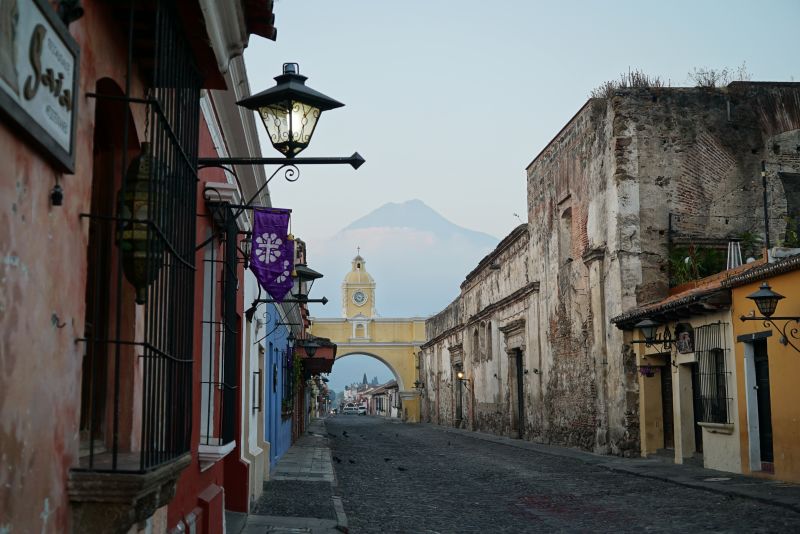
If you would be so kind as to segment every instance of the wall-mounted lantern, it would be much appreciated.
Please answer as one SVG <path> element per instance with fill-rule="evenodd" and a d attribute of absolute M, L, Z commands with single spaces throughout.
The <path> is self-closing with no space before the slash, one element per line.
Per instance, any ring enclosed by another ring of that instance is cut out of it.
<path fill-rule="evenodd" d="M 648 318 L 646 318 L 635 325 L 644 339 L 631 341 L 632 344 L 645 344 L 646 347 L 654 347 L 659 346 L 664 351 L 670 351 L 674 341 L 668 326 L 664 325 L 664 332 L 659 335 L 658 330 L 660 323 Z"/>
<path fill-rule="evenodd" d="M 785 345 L 791 346 L 796 352 L 800 352 L 800 347 L 791 342 L 789 338 L 796 339 L 800 339 L 800 317 L 783 316 L 785 317 L 774 316 L 779 301 L 786 297 L 771 290 L 770 285 L 765 280 L 757 291 L 747 296 L 747 298 L 753 300 L 762 315 L 761 317 L 755 316 L 750 317 L 744 316 L 739 317 L 743 321 L 754 320 L 763 321 L 764 327 L 772 327 L 779 331 L 781 335 L 779 342 Z M 775 321 L 783 321 L 782 325 L 778 325 Z M 794 325 L 790 326 L 792 322 Z"/>
<path fill-rule="evenodd" d="M 239 105 L 258 112 L 266 128 L 273 147 L 288 158 L 294 157 L 307 147 L 315 130 L 320 114 L 324 111 L 341 107 L 343 104 L 305 85 L 307 77 L 300 75 L 298 63 L 283 63 L 283 74 L 274 78 L 277 83 L 274 87 L 239 101 Z"/>
<path fill-rule="evenodd" d="M 141 153 L 131 163 L 124 178 L 125 182 L 120 192 L 118 201 L 119 218 L 120 222 L 117 232 L 117 242 L 121 250 L 123 271 L 127 280 L 134 286 L 136 295 L 135 300 L 138 305 L 146 302 L 148 286 L 157 278 L 163 262 L 164 242 L 158 231 L 158 222 L 152 219 L 163 212 L 161 204 L 165 198 L 163 174 L 152 154 L 149 141 L 141 144 Z"/>

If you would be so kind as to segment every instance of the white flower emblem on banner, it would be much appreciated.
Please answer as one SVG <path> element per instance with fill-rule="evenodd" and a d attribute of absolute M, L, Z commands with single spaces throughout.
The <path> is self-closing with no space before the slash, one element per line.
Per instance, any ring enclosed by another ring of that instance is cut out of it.
<path fill-rule="evenodd" d="M 284 271 L 276 278 L 276 282 L 280 284 L 287 280 L 291 274 L 289 267 L 290 263 L 288 260 L 284 260 L 283 265 Z"/>
<path fill-rule="evenodd" d="M 274 263 L 281 255 L 281 251 L 279 249 L 283 243 L 282 239 L 274 233 L 269 234 L 265 233 L 256 239 L 257 247 L 257 256 L 259 260 L 264 263 Z"/>

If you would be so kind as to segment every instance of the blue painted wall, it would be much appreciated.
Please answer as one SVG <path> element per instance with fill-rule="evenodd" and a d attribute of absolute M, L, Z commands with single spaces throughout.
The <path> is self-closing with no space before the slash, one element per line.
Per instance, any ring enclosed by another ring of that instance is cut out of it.
<path fill-rule="evenodd" d="M 270 442 L 270 466 L 273 470 L 277 462 L 291 445 L 291 435 L 292 423 L 291 418 L 283 419 L 281 413 L 284 380 L 292 378 L 284 376 L 284 359 L 288 350 L 288 343 L 289 327 L 277 324 L 282 321 L 274 304 L 268 304 L 266 319 L 266 331 L 269 335 L 262 341 L 265 351 L 265 374 L 264 391 L 265 407 L 264 411 L 265 423 L 265 440 Z"/>

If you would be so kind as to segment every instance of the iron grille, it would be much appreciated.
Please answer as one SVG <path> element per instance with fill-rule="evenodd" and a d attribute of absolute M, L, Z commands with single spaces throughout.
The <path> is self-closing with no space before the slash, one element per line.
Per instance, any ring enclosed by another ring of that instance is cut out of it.
<path fill-rule="evenodd" d="M 81 215 L 90 221 L 88 256 L 84 373 L 81 413 L 82 444 L 80 469 L 100 471 L 144 472 L 179 458 L 190 450 L 191 424 L 195 256 L 196 178 L 201 79 L 172 1 L 164 0 L 145 4 L 131 2 L 127 8 L 113 8 L 125 17 L 128 50 L 126 87 L 123 95 L 94 94 L 99 102 L 113 100 L 126 109 L 123 122 L 114 126 L 122 131 L 114 180 L 98 175 L 96 162 L 91 213 Z M 134 191 L 124 178 L 131 161 L 130 150 L 138 145 L 129 106 L 141 106 L 146 117 L 146 135 L 151 147 L 146 186 Z M 147 244 L 138 250 L 137 263 L 147 281 L 136 294 L 142 305 L 136 307 L 129 279 L 130 267 L 123 258 L 125 232 L 130 230 Z M 146 98 L 131 96 L 134 73 L 145 76 Z M 104 181 L 119 184 L 117 193 L 101 198 L 94 191 Z M 146 208 L 131 211 L 124 201 L 135 193 Z M 153 43 L 153 49 L 141 44 Z"/>
<path fill-rule="evenodd" d="M 235 414 L 237 387 L 237 340 L 240 318 L 237 312 L 238 270 L 238 228 L 236 224 L 237 215 L 227 203 L 210 202 L 213 221 L 219 225 L 217 232 L 206 239 L 202 245 L 204 280 L 203 294 L 201 394 L 201 442 L 206 445 L 223 445 L 235 440 Z"/>
<path fill-rule="evenodd" d="M 701 422 L 720 423 L 730 423 L 730 404 L 732 399 L 728 395 L 728 382 L 730 373 L 727 371 L 726 362 L 727 351 L 724 340 L 724 323 L 715 323 L 695 328 L 695 350 L 699 368 L 700 390 L 700 399 L 699 405 L 701 412 L 696 419 Z"/>

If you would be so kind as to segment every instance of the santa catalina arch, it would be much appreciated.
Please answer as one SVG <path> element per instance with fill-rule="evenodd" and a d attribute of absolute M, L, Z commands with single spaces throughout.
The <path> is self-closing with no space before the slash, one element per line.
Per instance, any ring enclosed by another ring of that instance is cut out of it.
<path fill-rule="evenodd" d="M 401 318 L 375 317 L 375 281 L 366 269 L 364 258 L 358 255 L 352 260 L 351 271 L 347 273 L 342 284 L 342 318 L 312 318 L 311 333 L 315 336 L 328 338 L 338 346 L 336 359 L 355 354 L 371 356 L 385 363 L 396 377 L 401 396 L 403 418 L 410 422 L 419 422 L 420 412 L 419 391 L 414 388 L 417 378 L 417 354 L 421 345 L 425 342 L 425 317 Z"/>

